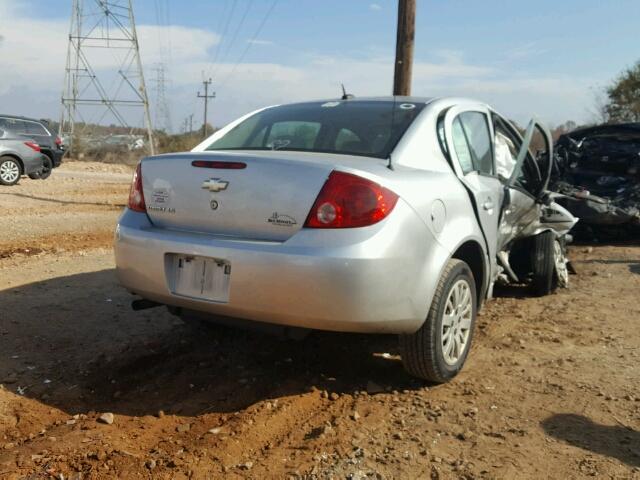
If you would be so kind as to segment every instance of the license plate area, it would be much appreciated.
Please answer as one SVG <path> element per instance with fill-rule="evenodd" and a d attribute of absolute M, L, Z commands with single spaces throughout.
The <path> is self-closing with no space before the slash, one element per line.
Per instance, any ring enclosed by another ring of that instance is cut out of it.
<path fill-rule="evenodd" d="M 167 274 L 169 287 L 173 294 L 196 299 L 222 303 L 227 303 L 229 299 L 231 268 L 231 263 L 223 259 L 179 254 L 169 254 L 167 260 Z"/>

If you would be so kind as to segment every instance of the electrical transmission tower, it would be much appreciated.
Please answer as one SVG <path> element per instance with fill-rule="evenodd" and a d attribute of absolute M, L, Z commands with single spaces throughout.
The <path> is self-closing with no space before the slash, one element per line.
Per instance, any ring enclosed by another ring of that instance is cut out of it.
<path fill-rule="evenodd" d="M 156 75 L 155 80 L 155 97 L 154 120 L 154 124 L 157 129 L 162 128 L 164 129 L 165 133 L 169 133 L 172 128 L 169 104 L 166 95 L 166 67 L 164 63 L 158 63 L 154 69 Z"/>
<path fill-rule="evenodd" d="M 70 136 L 72 145 L 79 140 L 90 124 L 103 124 L 107 121 L 133 131 L 132 125 L 142 125 L 146 128 L 150 153 L 155 153 L 148 98 L 140 55 L 132 4 L 132 0 L 73 0 L 64 88 L 62 99 L 62 112 L 60 126 L 60 135 Z"/>

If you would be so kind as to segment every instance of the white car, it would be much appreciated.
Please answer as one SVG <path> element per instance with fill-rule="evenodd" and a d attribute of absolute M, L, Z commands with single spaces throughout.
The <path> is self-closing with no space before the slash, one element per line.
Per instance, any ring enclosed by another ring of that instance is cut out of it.
<path fill-rule="evenodd" d="M 523 141 L 515 127 L 482 102 L 456 98 L 387 97 L 322 101 L 278 106 L 255 111 L 222 129 L 190 153 L 160 155 L 141 160 L 134 177 L 129 204 L 118 223 L 115 244 L 117 273 L 123 286 L 144 299 L 137 306 L 167 305 L 174 313 L 185 316 L 192 312 L 298 327 L 338 331 L 400 334 L 401 356 L 409 373 L 434 382 L 446 382 L 460 371 L 470 349 L 477 309 L 491 296 L 496 281 L 530 282 L 539 293 L 547 293 L 567 281 L 564 236 L 577 220 L 551 201 L 547 188 L 553 146 L 547 130 L 532 121 Z M 537 129 L 542 150 L 533 156 L 528 147 Z"/>

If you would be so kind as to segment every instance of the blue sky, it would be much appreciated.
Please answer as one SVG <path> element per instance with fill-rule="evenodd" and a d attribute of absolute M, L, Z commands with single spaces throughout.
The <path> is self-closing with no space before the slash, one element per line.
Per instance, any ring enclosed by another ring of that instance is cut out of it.
<path fill-rule="evenodd" d="M 200 0 L 176 2 L 169 0 L 133 0 L 145 67 L 160 61 L 167 63 L 167 93 L 174 131 L 190 112 L 201 118 L 202 106 L 195 97 L 203 73 L 214 76 L 214 88 L 218 95 L 212 106 L 213 124 L 220 125 L 249 110 L 269 104 L 337 95 L 341 81 L 356 95 L 389 94 L 391 84 L 395 41 L 396 1 L 392 0 L 279 0 L 255 43 L 251 44 L 240 64 L 236 65 L 273 0 Z M 622 71 L 640 58 L 638 26 L 640 3 L 636 0 L 599 1 L 589 0 L 559 2 L 546 0 L 534 2 L 453 0 L 449 1 L 418 0 L 414 93 L 420 95 L 464 95 L 487 101 L 506 115 L 523 123 L 534 113 L 553 125 L 569 119 L 587 123 L 592 117 L 594 92 Z M 0 0 L 0 57 L 11 74 L 0 79 L 0 109 L 34 116 L 58 118 L 71 0 Z M 35 32 L 47 47 L 38 51 L 37 45 L 26 45 L 19 28 Z M 245 22 L 239 27 L 244 11 L 248 11 Z M 217 53 L 218 65 L 211 65 Z"/>

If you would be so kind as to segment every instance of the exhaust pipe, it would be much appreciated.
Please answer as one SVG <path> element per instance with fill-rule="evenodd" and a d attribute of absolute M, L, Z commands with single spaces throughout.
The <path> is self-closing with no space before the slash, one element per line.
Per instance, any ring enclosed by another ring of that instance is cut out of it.
<path fill-rule="evenodd" d="M 135 311 L 139 311 L 159 307 L 164 305 L 162 304 L 145 299 L 136 299 L 138 300 L 133 300 L 131 304 L 131 308 Z"/>

